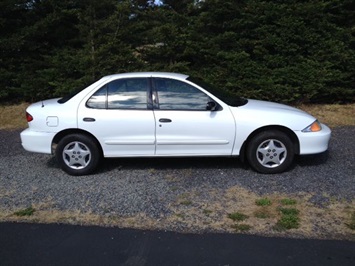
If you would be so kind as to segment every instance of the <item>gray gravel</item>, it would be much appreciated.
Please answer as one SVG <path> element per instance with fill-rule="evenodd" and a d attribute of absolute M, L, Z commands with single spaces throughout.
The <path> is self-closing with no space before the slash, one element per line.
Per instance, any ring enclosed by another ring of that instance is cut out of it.
<path fill-rule="evenodd" d="M 128 159 L 105 159 L 98 173 L 90 176 L 77 177 L 69 176 L 59 169 L 54 158 L 48 155 L 30 153 L 23 150 L 20 143 L 19 131 L 0 131 L 0 209 L 14 209 L 44 202 L 51 202 L 53 208 L 60 210 L 77 210 L 105 215 L 131 216 L 140 213 L 144 213 L 148 216 L 154 218 L 163 216 L 170 212 L 169 205 L 176 201 L 178 196 L 186 192 L 193 191 L 201 197 L 218 197 L 218 193 L 213 194 L 204 192 L 213 190 L 222 193 L 230 187 L 237 186 L 244 188 L 261 195 L 275 192 L 288 194 L 305 192 L 313 194 L 311 201 L 320 206 L 326 206 L 331 198 L 349 201 L 354 200 L 355 182 L 354 164 L 355 160 L 355 127 L 342 127 L 334 129 L 328 152 L 312 156 L 297 157 L 293 169 L 288 172 L 277 175 L 263 175 L 246 168 L 238 159 L 234 158 Z"/>

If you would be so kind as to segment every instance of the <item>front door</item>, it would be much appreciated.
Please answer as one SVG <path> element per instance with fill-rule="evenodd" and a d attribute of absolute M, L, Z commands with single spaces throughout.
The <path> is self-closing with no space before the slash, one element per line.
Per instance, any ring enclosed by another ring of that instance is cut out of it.
<path fill-rule="evenodd" d="M 153 100 L 156 125 L 156 155 L 161 156 L 181 156 L 186 155 L 190 156 L 199 155 L 231 155 L 234 143 L 235 135 L 235 120 L 228 106 L 219 105 L 218 110 L 208 110 L 207 104 L 213 100 L 209 96 L 199 89 L 186 82 L 178 80 L 162 78 L 156 78 L 153 80 L 154 88 Z"/>

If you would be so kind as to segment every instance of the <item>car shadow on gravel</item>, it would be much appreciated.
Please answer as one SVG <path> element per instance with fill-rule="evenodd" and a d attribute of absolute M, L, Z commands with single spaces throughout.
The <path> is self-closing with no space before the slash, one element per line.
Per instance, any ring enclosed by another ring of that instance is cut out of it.
<path fill-rule="evenodd" d="M 249 164 L 236 157 L 177 157 L 173 158 L 103 158 L 96 173 L 105 173 L 110 171 L 123 169 L 128 170 L 140 170 L 157 169 L 155 170 L 180 169 L 234 169 L 251 170 Z M 324 164 L 327 162 L 329 155 L 328 151 L 323 153 L 314 155 L 310 155 L 296 156 L 294 163 L 290 166 L 289 171 L 291 171 L 297 166 L 316 166 Z M 52 169 L 59 168 L 57 161 L 53 155 L 47 162 L 47 167 Z"/>
<path fill-rule="evenodd" d="M 173 169 L 220 169 L 218 168 L 229 169 L 237 168 L 245 169 L 249 168 L 246 164 L 241 162 L 238 158 L 232 157 L 183 157 L 173 158 L 168 158 L 102 158 L 99 166 L 95 174 L 100 174 L 116 170 L 145 170 L 154 169 L 158 170 Z M 46 167 L 53 169 L 58 169 L 60 168 L 55 157 L 53 155 L 46 163 Z"/>
<path fill-rule="evenodd" d="M 140 170 L 155 169 L 159 170 L 170 169 L 184 169 L 188 168 L 201 169 L 216 169 L 221 168 L 225 169 L 238 168 L 245 168 L 246 166 L 239 159 L 231 157 L 191 157 L 183 158 L 114 158 L 107 158 L 103 160 L 99 172 L 103 172 L 110 171 L 114 169 L 123 169 Z"/>
<path fill-rule="evenodd" d="M 247 162 L 235 157 L 191 157 L 189 158 L 115 158 L 103 159 L 101 166 L 98 172 L 102 173 L 117 169 L 145 170 L 152 169 L 162 170 L 169 169 L 233 169 L 252 170 Z M 298 166 L 317 166 L 325 164 L 328 160 L 329 155 L 328 151 L 321 154 L 311 155 L 296 156 L 292 165 L 290 166 L 289 171 L 291 171 Z"/>
<path fill-rule="evenodd" d="M 318 154 L 307 155 L 297 156 L 295 158 L 294 164 L 301 166 L 301 167 L 306 166 L 316 166 L 326 164 L 329 158 L 329 151 L 328 151 Z"/>

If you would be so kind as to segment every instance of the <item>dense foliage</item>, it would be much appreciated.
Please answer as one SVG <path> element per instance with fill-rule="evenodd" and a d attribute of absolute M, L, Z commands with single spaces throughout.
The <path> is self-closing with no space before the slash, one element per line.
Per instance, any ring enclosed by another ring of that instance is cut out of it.
<path fill-rule="evenodd" d="M 352 0 L 317 0 L 309 1 L 287 0 L 203 0 L 162 1 L 163 5 L 153 5 L 153 1 L 131 0 L 1 0 L 0 7 L 0 102 L 30 101 L 59 96 L 81 88 L 107 74 L 131 71 L 165 71 L 178 72 L 194 75 L 246 97 L 285 102 L 297 102 L 342 103 L 355 101 L 355 55 L 354 24 L 355 14 Z"/>

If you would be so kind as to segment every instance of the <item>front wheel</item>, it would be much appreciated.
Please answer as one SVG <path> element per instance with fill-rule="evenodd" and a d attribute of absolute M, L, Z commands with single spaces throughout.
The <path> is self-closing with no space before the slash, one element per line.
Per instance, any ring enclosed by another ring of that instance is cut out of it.
<path fill-rule="evenodd" d="M 61 139 L 57 146 L 55 153 L 58 163 L 63 170 L 67 173 L 71 175 L 86 175 L 92 173 L 96 168 L 99 162 L 100 158 L 100 152 L 97 145 L 95 140 L 88 136 L 81 134 L 71 134 L 73 135 L 68 135 Z"/>
<path fill-rule="evenodd" d="M 294 148 L 293 144 L 288 135 L 281 131 L 277 130 L 269 130 L 267 131 L 261 132 L 254 136 L 249 143 L 247 151 L 247 158 L 249 163 L 253 169 L 261 173 L 267 174 L 271 174 L 280 173 L 284 171 L 289 168 L 293 160 L 294 156 Z"/>

